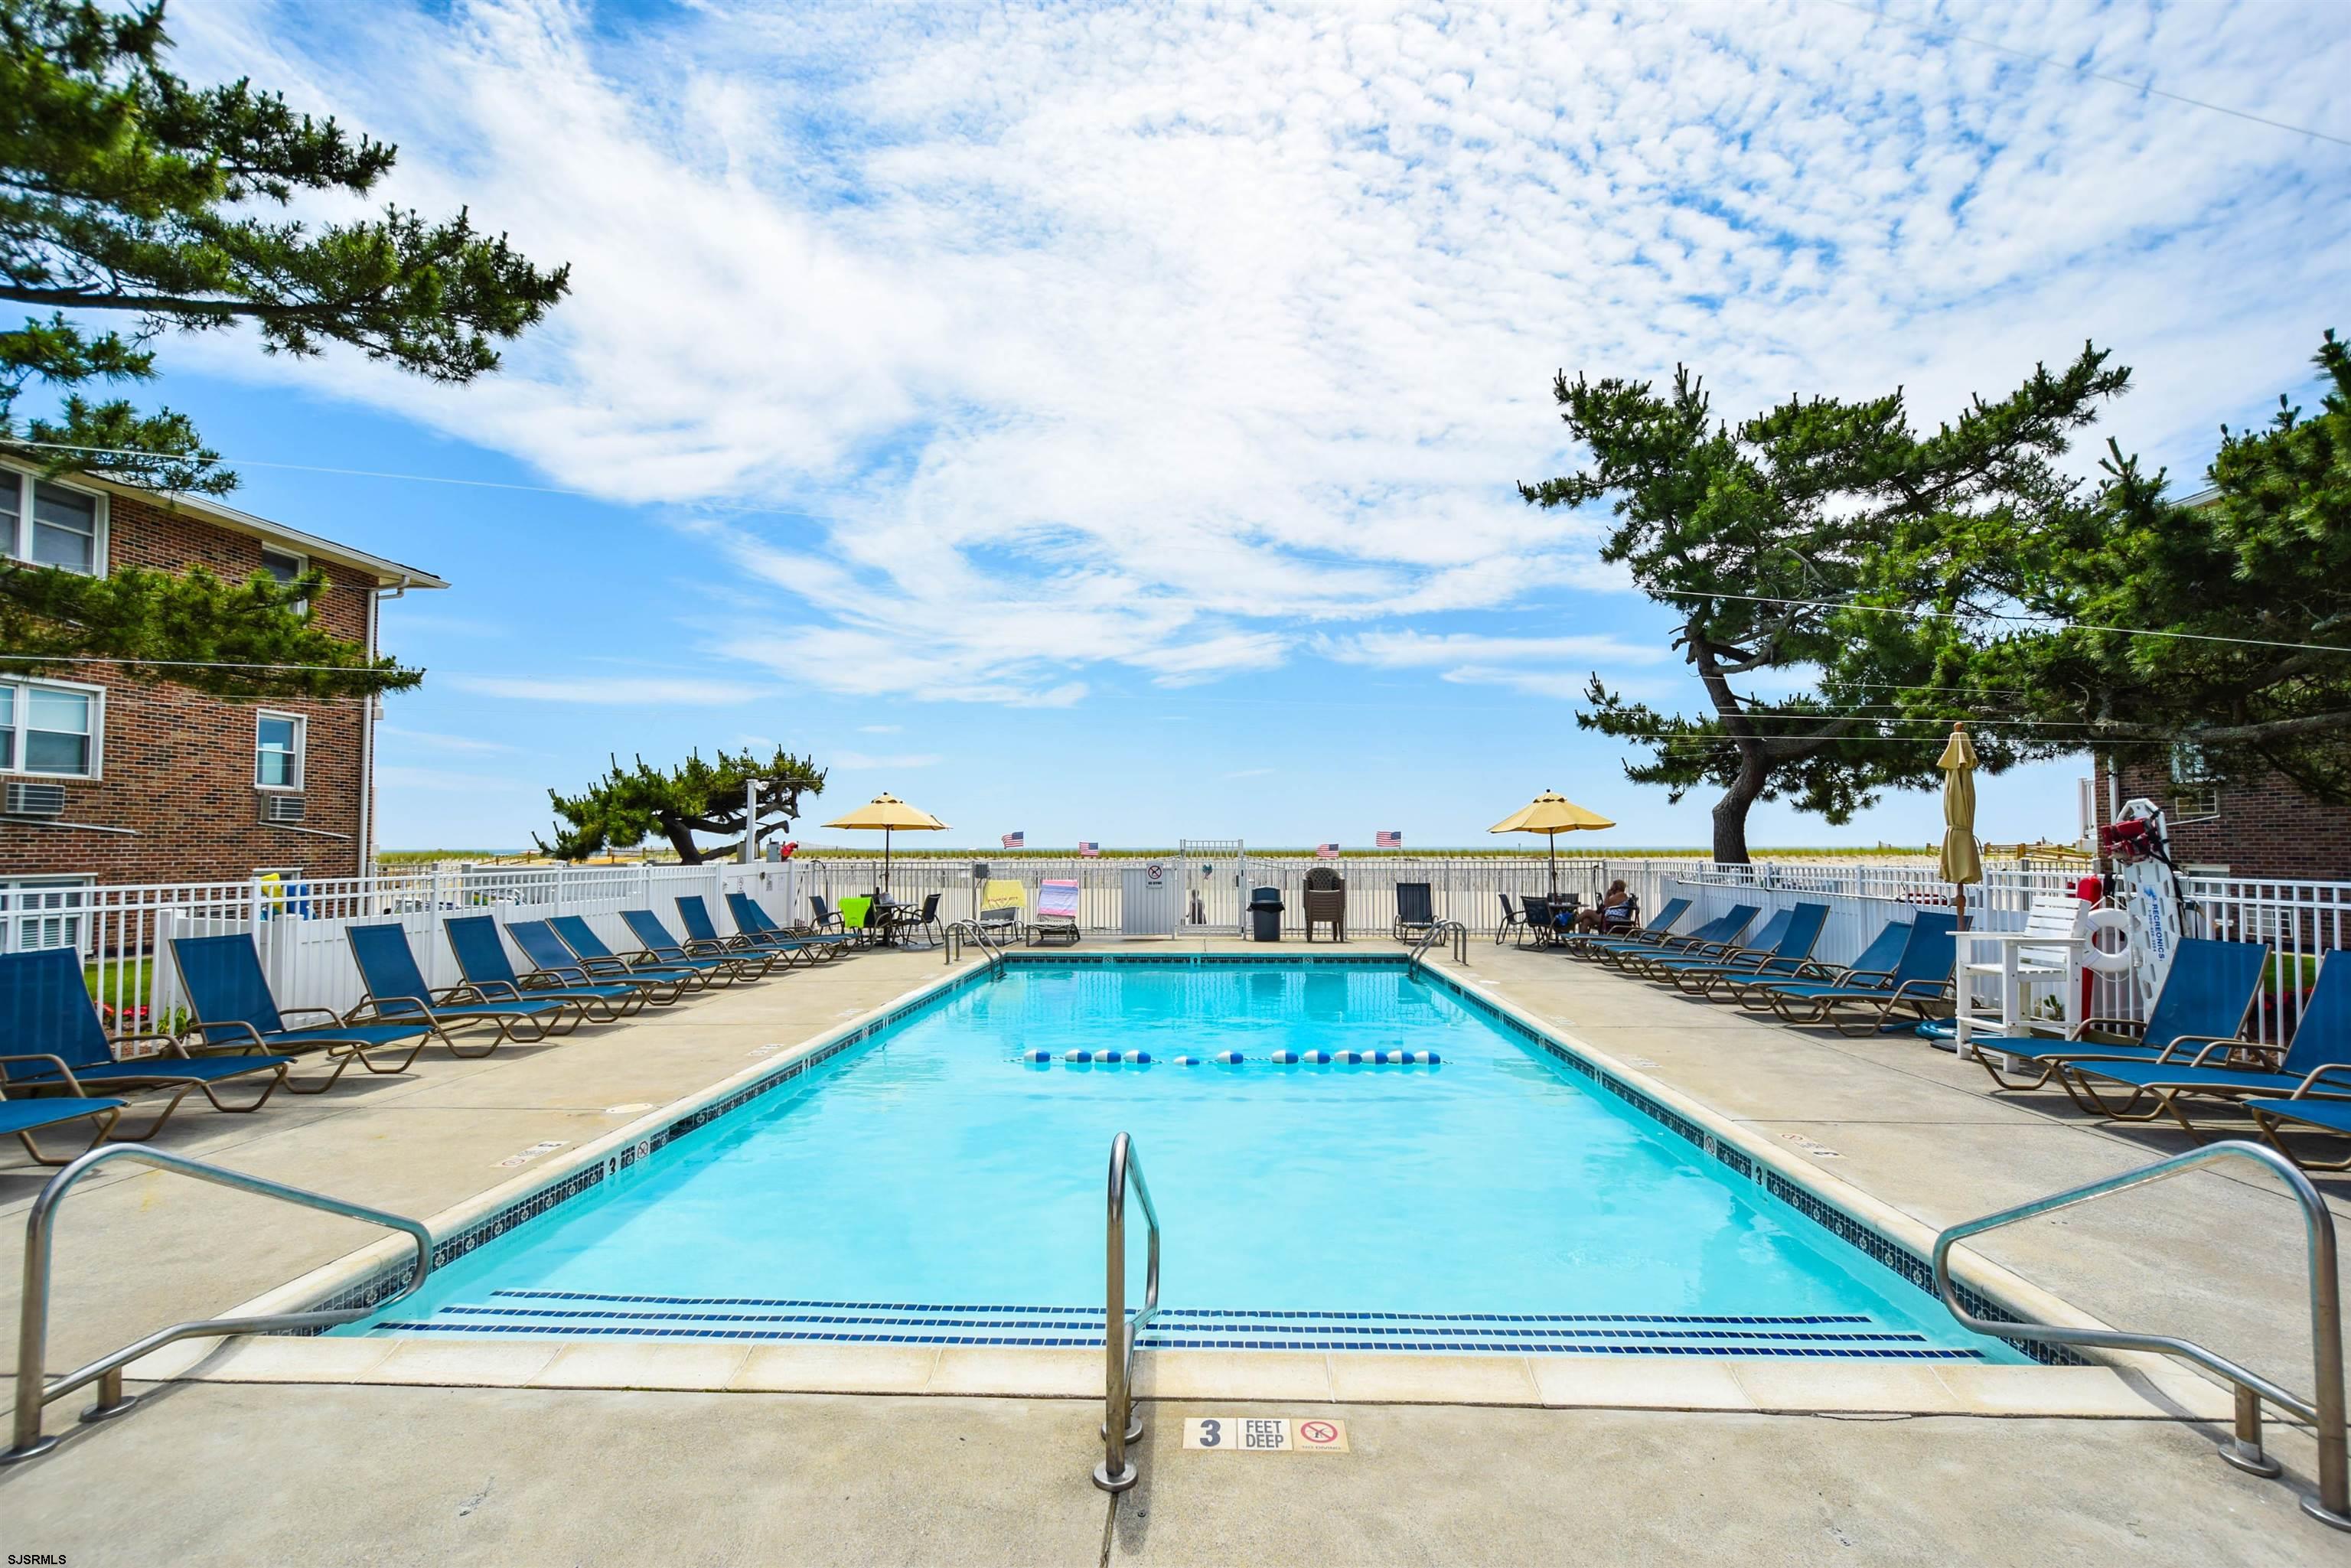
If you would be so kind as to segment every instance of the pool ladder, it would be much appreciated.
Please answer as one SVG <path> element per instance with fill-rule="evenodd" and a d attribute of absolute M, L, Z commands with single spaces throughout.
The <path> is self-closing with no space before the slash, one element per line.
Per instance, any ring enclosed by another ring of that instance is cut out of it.
<path fill-rule="evenodd" d="M 946 941 L 944 945 L 944 962 L 950 968 L 959 960 L 962 944 L 968 943 L 977 946 L 985 954 L 990 972 L 1000 972 L 1007 965 L 1005 951 L 984 924 L 972 918 L 951 922 L 946 928 Z"/>
<path fill-rule="evenodd" d="M 2235 1389 L 2234 1432 L 2220 1457 L 2246 1472 L 2274 1479 L 2283 1468 L 2262 1449 L 2262 1400 L 2312 1424 L 2318 1458 L 2317 1495 L 2302 1499 L 2303 1511 L 2335 1529 L 2351 1531 L 2351 1457 L 2346 1454 L 2345 1373 L 2335 1230 L 2332 1213 L 2304 1174 L 2282 1154 L 2246 1140 L 2228 1140 L 1952 1227 L 1937 1236 L 1932 1259 L 1936 1288 L 1944 1304 L 1962 1325 L 1979 1333 L 2013 1340 L 2150 1352 L 2179 1357 L 2216 1373 Z M 2252 1160 L 2277 1175 L 2303 1209 L 2305 1229 L 2315 1389 L 2310 1401 L 2195 1343 L 2168 1335 L 1975 1318 L 1958 1301 L 1949 1265 L 1950 1248 L 1967 1238 L 2122 1191 L 2141 1187 L 2201 1166 L 2235 1159 Z"/>
<path fill-rule="evenodd" d="M 1408 971 L 1416 973 L 1423 966 L 1426 955 L 1431 947 L 1440 946 L 1449 939 L 1452 945 L 1456 962 L 1467 967 L 1468 928 L 1464 923 L 1452 920 L 1441 920 L 1432 924 L 1416 941 L 1408 961 Z"/>
<path fill-rule="evenodd" d="M 1134 1406 L 1132 1378 L 1133 1357 L 1144 1328 L 1159 1310 L 1161 1241 L 1160 1225 L 1139 1158 L 1128 1134 L 1122 1132 L 1113 1138 L 1110 1155 L 1106 1222 L 1105 1400 L 1102 1433 L 1104 1458 L 1092 1472 L 1097 1487 L 1117 1494 L 1134 1486 L 1139 1474 L 1126 1449 L 1143 1436 L 1143 1423 Z M 1126 1248 L 1125 1199 L 1130 1184 L 1142 1205 L 1147 1227 L 1147 1271 L 1144 1304 L 1130 1324 L 1126 1316 Z"/>
<path fill-rule="evenodd" d="M 124 1144 L 100 1146 L 81 1155 L 50 1178 L 33 1200 L 26 1223 L 12 1440 L 0 1463 L 12 1464 L 46 1453 L 62 1440 L 41 1432 L 45 1406 L 93 1381 L 99 1384 L 98 1402 L 80 1416 L 84 1422 L 99 1422 L 132 1410 L 139 1396 L 124 1394 L 122 1368 L 162 1346 L 183 1339 L 323 1328 L 360 1320 L 417 1291 L 433 1269 L 433 1241 L 429 1230 L 418 1221 L 335 1197 L 158 1150 Z M 67 1194 L 97 1166 L 120 1160 L 131 1160 L 218 1185 L 405 1232 L 417 1249 L 414 1272 L 399 1290 L 367 1306 L 190 1321 L 165 1327 L 54 1380 L 44 1381 L 55 1215 Z"/>

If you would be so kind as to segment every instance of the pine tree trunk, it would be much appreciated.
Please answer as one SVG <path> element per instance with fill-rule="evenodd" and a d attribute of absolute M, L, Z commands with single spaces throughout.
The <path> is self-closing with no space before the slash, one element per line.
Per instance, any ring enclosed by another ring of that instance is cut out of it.
<path fill-rule="evenodd" d="M 1743 865 L 1750 862 L 1745 827 L 1750 808 L 1761 793 L 1770 775 L 1768 766 L 1760 756 L 1750 753 L 1743 756 L 1740 770 L 1712 812 L 1713 844 L 1712 856 L 1715 862 Z"/>

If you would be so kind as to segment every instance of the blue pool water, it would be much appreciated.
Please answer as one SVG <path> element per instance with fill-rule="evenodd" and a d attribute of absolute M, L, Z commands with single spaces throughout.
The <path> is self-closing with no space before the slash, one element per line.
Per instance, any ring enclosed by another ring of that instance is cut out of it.
<path fill-rule="evenodd" d="M 1406 1343 L 1464 1349 L 1645 1349 L 1692 1353 L 2015 1356 L 2001 1344 L 1960 1332 L 1927 1295 L 1448 994 L 1395 966 L 1218 966 L 1023 965 L 959 990 L 903 1024 L 461 1259 L 364 1332 L 541 1332 L 784 1338 L 866 1337 L 1083 1343 L 1085 1309 L 1102 1301 L 1105 1166 L 1113 1134 L 1133 1134 L 1165 1227 L 1163 1343 Z M 1436 1051 L 1439 1066 L 1272 1065 L 1280 1051 Z M 1151 1065 L 1069 1065 L 1069 1051 L 1147 1051 Z M 1243 1064 L 1177 1066 L 1175 1058 L 1229 1050 Z M 1141 1297 L 1140 1214 L 1133 1285 Z"/>

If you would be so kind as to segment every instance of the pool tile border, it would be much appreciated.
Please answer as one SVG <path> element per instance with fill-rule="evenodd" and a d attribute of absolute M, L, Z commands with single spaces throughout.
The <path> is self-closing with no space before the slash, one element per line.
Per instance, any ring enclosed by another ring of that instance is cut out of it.
<path fill-rule="evenodd" d="M 803 1078 L 852 1050 L 990 977 L 984 962 L 946 974 L 878 1008 L 583 1146 L 565 1160 L 434 1216 L 434 1268 L 442 1268 L 644 1162 L 666 1145 Z M 1867 1221 L 1776 1167 L 1780 1152 L 1745 1145 L 1735 1124 L 1705 1125 L 1701 1109 L 1678 1110 L 1581 1040 L 1570 1045 L 1508 1003 L 1435 965 L 1422 965 L 1421 977 L 1695 1146 L 1724 1166 L 1931 1297 L 1935 1290 L 1925 1253 Z M 247 1304 L 240 1312 L 373 1308 L 396 1296 L 412 1266 L 407 1244 L 394 1239 L 349 1256 Z M 1046 968 L 1133 966 L 1207 967 L 1337 967 L 1397 969 L 1407 961 L 1395 954 L 1117 953 L 1006 954 L 1007 967 Z M 1957 1292 L 1972 1313 L 1990 1322 L 2021 1321 L 2004 1301 L 1962 1281 Z M 2002 1342 L 2045 1366 L 2098 1364 L 2064 1347 L 2004 1338 Z M 1805 1172 L 1812 1181 L 1844 1186 L 1827 1173 Z M 324 1333 L 312 1329 L 286 1331 L 290 1337 Z M 2066 1321 L 2088 1322 L 2068 1309 Z M 2041 1293 L 2014 1280 L 2027 1295 Z"/>

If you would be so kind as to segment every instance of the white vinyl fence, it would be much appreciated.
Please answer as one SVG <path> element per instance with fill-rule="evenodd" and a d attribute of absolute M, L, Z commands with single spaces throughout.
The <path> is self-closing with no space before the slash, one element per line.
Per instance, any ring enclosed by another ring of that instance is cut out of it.
<path fill-rule="evenodd" d="M 0 946 L 78 946 L 90 968 L 93 992 L 117 1031 L 169 1025 L 181 1003 L 165 944 L 172 935 L 253 934 L 281 1006 L 349 1009 L 362 995 L 343 933 L 354 923 L 399 921 L 434 986 L 460 978 L 440 926 L 448 915 L 490 913 L 503 920 L 580 914 L 618 951 L 636 946 L 618 913 L 647 906 L 679 934 L 674 899 L 701 894 L 722 931 L 733 931 L 722 893 L 744 887 L 779 922 L 807 920 L 815 896 L 830 903 L 874 891 L 882 865 L 875 860 L 805 857 L 749 866 L 453 866 L 360 879 L 42 888 L 37 909 L 0 907 Z M 1886 920 L 1949 905 L 1950 890 L 1932 867 L 1813 860 L 1733 866 L 1697 860 L 1561 858 L 1556 890 L 1592 902 L 1613 878 L 1625 878 L 1648 915 L 1677 895 L 1695 901 L 1683 929 L 1740 901 L 1760 905 L 1760 920 L 1802 899 L 1827 902 L 1832 913 L 1814 953 L 1827 962 L 1851 960 Z M 1436 915 L 1488 934 L 1497 929 L 1502 901 L 1550 890 L 1553 873 L 1542 857 L 1361 856 L 1328 862 L 1301 855 L 1186 862 L 1170 854 L 1183 894 L 1224 915 L 1261 885 L 1280 893 L 1285 939 L 1303 936 L 1303 880 L 1318 865 L 1345 878 L 1348 933 L 1357 938 L 1383 938 L 1393 927 L 1398 883 L 1427 883 Z M 2185 877 L 2189 934 L 2268 942 L 2279 956 L 2256 1012 L 2256 1038 L 2287 1038 L 2325 952 L 2351 946 L 2351 883 Z M 975 915 L 986 879 L 1018 881 L 1029 911 L 1043 879 L 1079 882 L 1081 925 L 1097 934 L 1118 930 L 1123 873 L 1146 862 L 1133 859 L 983 859 L 895 861 L 888 884 L 893 897 L 915 904 L 936 893 L 942 922 Z M 2032 897 L 2072 894 L 2078 873 L 1992 868 L 1969 895 L 1970 924 L 1988 930 L 2021 928 Z M 2144 1001 L 2126 975 L 2100 979 L 2091 1011 L 2096 1016 L 2143 1017 Z"/>
<path fill-rule="evenodd" d="M 684 937 L 674 901 L 680 894 L 702 894 L 722 933 L 735 929 L 721 895 L 730 888 L 749 891 L 778 921 L 790 919 L 799 897 L 797 867 L 786 864 L 695 866 L 456 867 L 372 877 L 159 885 L 104 885 L 44 890 L 41 919 L 5 922 L 10 946 L 76 946 L 83 953 L 94 995 L 110 1029 L 119 1033 L 177 1026 L 185 1008 L 167 945 L 174 936 L 251 935 L 281 1009 L 326 1008 L 341 1014 L 364 997 L 344 933 L 353 925 L 395 921 L 404 927 L 427 979 L 436 989 L 462 979 L 440 925 L 448 915 L 488 914 L 506 921 L 579 914 L 618 952 L 640 946 L 619 917 L 622 909 L 652 908 L 676 936 Z"/>

